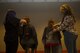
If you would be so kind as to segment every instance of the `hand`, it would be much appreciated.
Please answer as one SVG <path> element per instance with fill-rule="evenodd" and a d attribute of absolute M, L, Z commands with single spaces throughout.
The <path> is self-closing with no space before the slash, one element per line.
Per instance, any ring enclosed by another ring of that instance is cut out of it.
<path fill-rule="evenodd" d="M 53 32 L 56 32 L 57 30 L 58 29 L 53 29 Z"/>
<path fill-rule="evenodd" d="M 53 30 L 58 30 L 59 26 L 57 25 L 53 25 Z"/>
<path fill-rule="evenodd" d="M 55 28 L 54 27 L 53 32 L 60 31 L 59 27 Z"/>
<path fill-rule="evenodd" d="M 58 23 L 53 25 L 53 27 L 59 28 L 58 27 L 60 26 L 61 22 Z"/>

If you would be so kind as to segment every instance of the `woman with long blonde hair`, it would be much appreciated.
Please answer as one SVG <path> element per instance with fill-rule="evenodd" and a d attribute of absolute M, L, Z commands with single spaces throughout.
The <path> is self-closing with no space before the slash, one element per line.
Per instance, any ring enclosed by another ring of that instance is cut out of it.
<path fill-rule="evenodd" d="M 77 53 L 76 45 L 77 33 L 76 35 L 74 26 L 76 22 L 75 18 L 72 13 L 71 7 L 67 4 L 64 4 L 60 6 L 60 12 L 62 13 L 63 17 L 61 23 L 59 28 L 58 26 L 58 29 L 52 31 L 60 30 L 58 31 L 63 31 L 64 39 L 65 45 L 67 49 L 68 53 Z"/>

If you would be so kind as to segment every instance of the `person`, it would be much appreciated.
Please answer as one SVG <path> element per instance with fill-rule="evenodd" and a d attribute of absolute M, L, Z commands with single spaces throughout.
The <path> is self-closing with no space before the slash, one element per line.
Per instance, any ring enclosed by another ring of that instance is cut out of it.
<path fill-rule="evenodd" d="M 17 53 L 18 45 L 18 31 L 20 19 L 19 20 L 16 16 L 16 12 L 14 10 L 10 9 L 10 11 L 9 9 L 6 15 L 5 22 L 4 20 L 5 33 L 4 40 L 6 47 L 6 53 Z"/>
<path fill-rule="evenodd" d="M 75 30 L 75 26 L 74 28 L 76 21 L 74 15 L 72 13 L 71 8 L 68 4 L 64 4 L 60 6 L 60 12 L 62 13 L 63 17 L 63 18 L 59 27 L 55 30 L 53 30 L 54 32 L 57 31 L 62 31 L 63 32 L 65 45 L 67 49 L 68 53 L 77 53 L 76 42 L 76 38 L 77 40 L 78 35 Z"/>
<path fill-rule="evenodd" d="M 61 35 L 59 31 L 54 32 L 52 31 L 58 27 L 56 26 L 52 26 L 54 25 L 54 21 L 53 20 L 49 20 L 47 28 L 46 26 L 43 33 L 42 41 L 44 46 L 44 52 L 47 53 L 62 53 L 61 42 Z"/>
<path fill-rule="evenodd" d="M 25 17 L 24 17 L 21 19 L 27 21 L 25 22 L 21 22 L 20 25 L 20 32 L 21 30 L 20 34 L 21 32 L 20 37 L 20 43 L 22 47 L 25 51 L 25 53 L 28 53 L 30 48 L 31 48 L 31 53 L 37 52 L 35 51 L 37 48 L 38 43 L 36 31 L 34 27 L 34 25 L 33 27 L 30 23 L 30 19 L 29 18 L 31 17 L 27 16 Z"/>

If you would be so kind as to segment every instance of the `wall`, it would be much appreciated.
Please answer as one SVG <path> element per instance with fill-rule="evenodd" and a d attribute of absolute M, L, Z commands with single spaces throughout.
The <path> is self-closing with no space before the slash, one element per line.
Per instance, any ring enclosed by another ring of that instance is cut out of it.
<path fill-rule="evenodd" d="M 64 3 L 56 2 L 46 3 L 42 2 L 44 3 L 0 3 L 0 52 L 5 51 L 5 44 L 3 40 L 4 40 L 4 36 L 5 30 L 3 24 L 5 17 L 5 13 L 6 15 L 7 9 L 8 9 L 12 8 L 16 11 L 17 15 L 18 18 L 22 18 L 24 16 L 31 16 L 31 24 L 33 24 L 35 26 L 37 33 L 39 45 L 38 46 L 38 50 L 43 50 L 43 48 L 44 50 L 43 45 L 41 40 L 43 32 L 45 26 L 47 26 L 47 21 L 50 19 L 52 19 L 56 22 L 54 23 L 59 23 L 57 22 L 61 21 L 62 17 L 61 19 L 61 15 L 59 11 L 59 6 Z M 79 35 L 77 41 L 77 49 L 80 50 L 80 41 L 79 43 L 80 39 L 80 33 L 79 33 L 80 31 L 80 17 L 79 19 L 80 15 L 80 7 L 79 9 L 80 3 L 78 2 L 72 2 L 67 4 L 70 4 L 73 9 L 73 12 L 75 16 L 77 21 L 76 26 L 77 30 L 79 34 Z M 67 49 L 65 47 L 63 37 L 62 40 L 63 50 Z M 19 51 L 23 51 L 23 50 L 19 44 L 18 52 Z"/>
<path fill-rule="evenodd" d="M 80 1 L 80 0 L 0 0 L 0 2 L 4 2 L 2 3 L 7 2 L 72 2 L 76 1 L 76 2 Z"/>

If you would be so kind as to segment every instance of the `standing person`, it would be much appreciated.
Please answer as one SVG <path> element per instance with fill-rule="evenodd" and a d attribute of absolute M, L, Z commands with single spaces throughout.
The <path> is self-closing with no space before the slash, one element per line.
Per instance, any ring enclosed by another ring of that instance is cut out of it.
<path fill-rule="evenodd" d="M 13 10 L 9 10 L 6 15 L 5 22 L 4 21 L 5 32 L 4 41 L 6 45 L 6 53 L 17 53 L 18 45 L 18 29 L 20 20 L 16 17 L 16 12 Z"/>
<path fill-rule="evenodd" d="M 61 48 L 62 50 L 61 45 L 61 41 L 60 38 L 61 40 L 61 35 L 59 31 L 53 32 L 54 28 L 55 30 L 57 26 L 54 27 L 53 24 L 54 26 L 54 21 L 53 20 L 49 20 L 48 25 L 49 26 L 45 27 L 42 39 L 42 41 L 44 45 L 44 49 L 45 53 L 62 53 Z"/>
<path fill-rule="evenodd" d="M 75 27 L 74 26 L 76 22 L 75 18 L 72 13 L 71 8 L 68 4 L 64 4 L 60 6 L 60 10 L 63 16 L 63 18 L 61 22 L 60 27 L 59 27 L 55 30 L 53 30 L 54 32 L 58 30 L 64 31 L 63 32 L 64 38 L 66 49 L 67 47 L 68 53 L 77 53 L 76 45 L 77 33 L 75 33 Z"/>
<path fill-rule="evenodd" d="M 37 48 L 38 43 L 36 31 L 34 27 L 34 25 L 33 27 L 30 23 L 30 20 L 28 16 L 26 17 L 24 17 L 21 19 L 26 21 L 26 23 L 22 22 L 21 21 L 20 28 L 20 32 L 21 30 L 20 34 L 21 32 L 20 37 L 20 42 L 22 47 L 25 51 L 25 53 L 28 53 L 30 48 L 31 48 L 31 53 L 34 53 Z"/>

